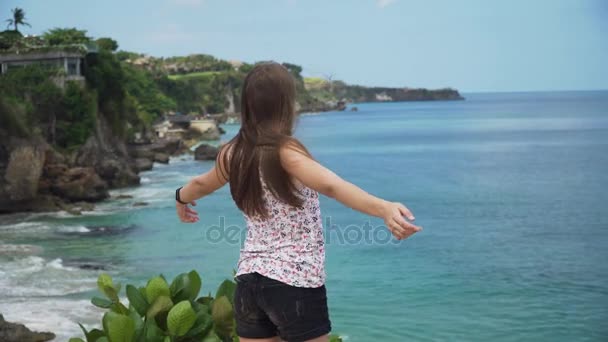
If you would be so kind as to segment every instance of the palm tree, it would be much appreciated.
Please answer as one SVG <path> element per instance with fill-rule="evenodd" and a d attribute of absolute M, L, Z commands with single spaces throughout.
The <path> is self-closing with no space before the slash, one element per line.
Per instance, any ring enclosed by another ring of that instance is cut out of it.
<path fill-rule="evenodd" d="M 29 23 L 25 22 L 25 13 L 23 9 L 19 8 L 16 8 L 12 10 L 13 15 L 13 19 L 9 19 L 5 20 L 8 22 L 7 29 L 8 27 L 13 26 L 15 31 L 18 31 L 18 26 L 21 25 L 32 27 Z"/>

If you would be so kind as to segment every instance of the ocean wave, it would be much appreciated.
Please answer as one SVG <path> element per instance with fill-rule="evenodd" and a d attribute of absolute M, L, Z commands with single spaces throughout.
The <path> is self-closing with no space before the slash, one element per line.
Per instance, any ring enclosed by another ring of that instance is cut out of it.
<path fill-rule="evenodd" d="M 66 233 L 87 233 L 91 232 L 91 230 L 85 226 L 80 225 L 76 226 L 67 226 L 63 225 L 65 226 L 61 226 L 57 229 L 59 232 Z"/>
<path fill-rule="evenodd" d="M 5 244 L 0 241 L 0 256 L 9 256 L 7 257 L 22 256 L 42 254 L 43 248 L 39 246 L 26 244 Z"/>
<path fill-rule="evenodd" d="M 182 163 L 187 162 L 192 162 L 190 161 L 194 160 L 194 156 L 189 154 L 181 154 L 183 155 L 174 156 L 170 157 L 169 165 Z"/>
<path fill-rule="evenodd" d="M 49 216 L 53 216 L 57 218 L 72 218 L 77 216 L 75 215 L 63 210 L 62 211 L 58 211 L 54 213 L 50 213 Z"/>
<path fill-rule="evenodd" d="M 174 189 L 167 187 L 143 187 L 137 189 L 130 194 L 133 196 L 133 202 L 142 202 L 153 203 L 166 201 L 172 199 L 174 195 Z"/>
<path fill-rule="evenodd" d="M 33 229 L 48 228 L 45 223 L 39 222 L 19 222 L 17 223 L 11 223 L 0 225 L 0 230 L 6 229 L 5 230 L 13 229 L 26 230 Z"/>
<path fill-rule="evenodd" d="M 3 291 L 0 294 L 0 299 L 5 298 L 28 296 L 40 296 L 44 297 L 53 296 L 59 296 L 83 292 L 95 288 L 96 280 L 96 274 L 92 271 L 82 270 L 78 268 L 65 266 L 62 259 L 59 258 L 48 260 L 38 256 L 29 256 L 24 258 L 19 258 L 11 261 L 0 263 L 0 270 L 4 275 L 0 280 L 0 287 Z"/>

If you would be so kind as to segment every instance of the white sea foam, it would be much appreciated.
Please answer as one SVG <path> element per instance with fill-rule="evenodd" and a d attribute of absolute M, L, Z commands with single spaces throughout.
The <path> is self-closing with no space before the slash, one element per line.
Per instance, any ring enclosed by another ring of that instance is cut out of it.
<path fill-rule="evenodd" d="M 29 256 L 24 258 L 20 258 L 10 261 L 0 263 L 0 271 L 6 275 L 0 278 L 0 299 L 8 297 L 33 296 L 59 296 L 81 292 L 95 288 L 96 276 L 95 272 L 83 270 L 76 268 L 63 265 L 63 261 L 59 259 L 47 260 L 38 256 Z"/>
<path fill-rule="evenodd" d="M 56 339 L 53 341 L 67 341 L 72 337 L 84 337 L 77 323 L 81 323 L 89 330 L 92 328 L 99 328 L 103 311 L 94 307 L 89 300 L 79 300 L 63 298 L 45 297 L 41 297 L 34 300 L 28 298 L 6 299 L 0 299 L 0 311 L 8 322 L 18 322 L 24 324 L 29 328 L 35 331 L 49 331 L 56 334 Z"/>
<path fill-rule="evenodd" d="M 49 228 L 48 224 L 41 222 L 32 221 L 18 222 L 12 222 L 8 221 L 10 222 L 0 225 L 0 231 L 16 230 L 20 232 L 29 232 L 36 231 L 45 230 Z"/>
<path fill-rule="evenodd" d="M 70 213 L 66 211 L 59 211 L 49 215 L 54 216 L 58 218 L 72 218 L 76 216 L 76 215 Z"/>
<path fill-rule="evenodd" d="M 58 231 L 66 233 L 87 233 L 91 231 L 90 229 L 84 226 L 80 225 L 76 226 L 60 226 L 58 229 Z"/>
<path fill-rule="evenodd" d="M 10 257 L 19 256 L 24 256 L 42 254 L 43 248 L 39 246 L 26 244 L 7 244 L 0 242 L 0 256 L 6 256 Z"/>
<path fill-rule="evenodd" d="M 170 159 L 169 165 L 180 164 L 178 163 L 188 162 L 192 161 L 194 158 L 194 156 L 189 154 L 181 154 L 183 155 L 169 157 L 171 158 Z"/>

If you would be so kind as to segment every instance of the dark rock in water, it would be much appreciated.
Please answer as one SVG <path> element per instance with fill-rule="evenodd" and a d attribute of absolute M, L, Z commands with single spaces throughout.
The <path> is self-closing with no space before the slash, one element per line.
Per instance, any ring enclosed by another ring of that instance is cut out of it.
<path fill-rule="evenodd" d="M 196 148 L 194 152 L 195 156 L 195 160 L 215 160 L 219 152 L 218 148 L 210 145 L 202 144 Z"/>
<path fill-rule="evenodd" d="M 4 320 L 4 318 L 0 313 L 0 341 L 5 342 L 43 342 L 52 340 L 55 338 L 55 334 L 50 332 L 34 332 L 30 330 L 22 324 L 15 323 L 11 323 Z"/>
<path fill-rule="evenodd" d="M 350 107 L 352 108 L 349 110 L 354 112 L 358 111 L 358 107 L 354 106 L 355 107 Z"/>
<path fill-rule="evenodd" d="M 136 168 L 138 171 L 138 172 L 150 170 L 153 168 L 153 162 L 149 159 L 141 158 L 137 158 L 135 161 Z"/>
<path fill-rule="evenodd" d="M 133 197 L 132 195 L 128 195 L 122 194 L 123 195 L 119 195 L 114 198 L 116 199 L 132 199 Z"/>
<path fill-rule="evenodd" d="M 83 264 L 78 266 L 78 268 L 85 270 L 107 270 L 107 268 L 106 267 L 102 265 L 86 264 Z"/>
<path fill-rule="evenodd" d="M 95 261 L 85 260 L 68 260 L 63 262 L 64 267 L 65 266 L 78 268 L 84 270 L 104 271 L 108 270 L 108 266 L 104 264 Z"/>
<path fill-rule="evenodd" d="M 133 203 L 133 206 L 136 207 L 142 206 L 146 206 L 149 204 L 146 202 L 137 202 Z"/>
<path fill-rule="evenodd" d="M 154 161 L 157 162 L 165 164 L 168 164 L 169 162 L 169 155 L 165 153 L 155 153 L 154 156 Z"/>
<path fill-rule="evenodd" d="M 65 171 L 51 186 L 51 192 L 70 201 L 98 201 L 109 197 L 107 182 L 104 181 L 96 174 L 94 169 L 89 167 L 77 167 Z"/>
<path fill-rule="evenodd" d="M 218 125 L 218 129 L 220 133 L 220 134 L 224 134 L 226 133 L 225 129 Z"/>

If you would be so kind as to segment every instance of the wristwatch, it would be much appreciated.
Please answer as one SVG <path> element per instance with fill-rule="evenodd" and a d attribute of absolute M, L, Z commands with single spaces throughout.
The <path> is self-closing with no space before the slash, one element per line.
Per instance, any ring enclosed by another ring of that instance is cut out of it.
<path fill-rule="evenodd" d="M 187 203 L 182 201 L 180 197 L 180 190 L 183 188 L 181 187 L 177 189 L 176 188 L 175 198 L 178 203 L 185 205 L 189 204 Z"/>

